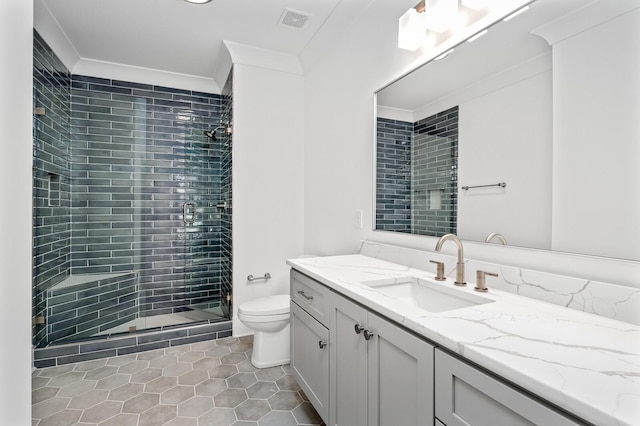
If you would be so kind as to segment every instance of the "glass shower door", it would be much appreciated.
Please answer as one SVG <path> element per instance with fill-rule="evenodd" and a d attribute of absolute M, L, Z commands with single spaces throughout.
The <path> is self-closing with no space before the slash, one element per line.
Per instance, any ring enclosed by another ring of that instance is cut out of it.
<path fill-rule="evenodd" d="M 192 140 L 190 162 L 190 179 L 196 218 L 191 227 L 187 228 L 189 236 L 187 267 L 193 270 L 192 274 L 185 283 L 195 294 L 188 306 L 195 311 L 191 315 L 206 319 L 211 322 L 230 319 L 232 294 L 231 283 L 232 272 L 231 263 L 231 215 L 232 211 L 231 186 L 231 149 L 232 145 L 231 122 L 231 107 L 230 86 L 226 86 L 220 99 L 218 121 L 211 129 L 216 129 L 214 138 L 208 138 L 204 145 L 199 142 L 199 135 Z"/>

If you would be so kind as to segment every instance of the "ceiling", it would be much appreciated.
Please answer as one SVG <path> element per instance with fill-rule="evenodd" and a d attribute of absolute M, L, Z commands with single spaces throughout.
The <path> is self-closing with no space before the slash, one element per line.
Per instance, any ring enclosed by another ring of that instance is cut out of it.
<path fill-rule="evenodd" d="M 214 74 L 217 60 L 223 40 L 298 56 L 304 69 L 310 67 L 349 27 L 371 0 L 215 0 L 203 5 L 190 4 L 179 0 L 34 0 L 36 14 L 44 13 L 53 18 L 74 50 L 77 61 L 97 61 L 163 71 L 211 79 Z M 278 25 L 286 8 L 311 16 L 302 29 Z"/>

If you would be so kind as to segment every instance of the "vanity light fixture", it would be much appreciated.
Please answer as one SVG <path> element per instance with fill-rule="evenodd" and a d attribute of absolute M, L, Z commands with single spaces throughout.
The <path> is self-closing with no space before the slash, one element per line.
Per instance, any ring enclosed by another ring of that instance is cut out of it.
<path fill-rule="evenodd" d="M 476 40 L 489 32 L 488 31 L 487 29 L 484 30 L 476 34 L 468 39 L 467 42 L 472 42 Z"/>
<path fill-rule="evenodd" d="M 186 2 L 194 4 L 205 4 L 210 2 L 213 0 L 185 0 Z"/>
<path fill-rule="evenodd" d="M 458 14 L 458 2 L 450 0 L 425 0 L 425 14 L 426 28 L 438 33 L 442 33 L 451 27 L 454 23 Z"/>
<path fill-rule="evenodd" d="M 487 13 L 489 6 L 488 0 L 422 0 L 399 17 L 398 32 L 398 47 L 406 50 L 415 51 L 420 48 L 427 49 L 441 43 L 452 35 L 463 31 Z M 483 31 L 473 36 L 469 41 L 473 41 L 487 32 Z M 459 8 L 459 2 L 463 7 Z M 509 0 L 499 0 L 501 2 Z M 491 1 L 498 2 L 498 0 Z"/>
<path fill-rule="evenodd" d="M 426 42 L 427 37 L 426 30 L 425 14 L 412 7 L 399 18 L 398 43 L 398 47 L 407 50 L 415 51 Z"/>
<path fill-rule="evenodd" d="M 507 22 L 512 19 L 528 10 L 530 6 L 526 6 L 520 9 L 503 19 L 503 21 Z"/>

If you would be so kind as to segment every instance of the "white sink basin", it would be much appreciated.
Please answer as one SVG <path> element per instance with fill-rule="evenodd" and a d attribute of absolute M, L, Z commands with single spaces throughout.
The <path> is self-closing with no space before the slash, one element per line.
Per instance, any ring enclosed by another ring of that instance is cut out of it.
<path fill-rule="evenodd" d="M 423 310 L 433 313 L 437 313 L 489 303 L 494 301 L 481 296 L 460 291 L 454 288 L 450 288 L 413 276 L 406 276 L 397 278 L 366 281 L 362 283 L 393 299 L 403 301 Z"/>

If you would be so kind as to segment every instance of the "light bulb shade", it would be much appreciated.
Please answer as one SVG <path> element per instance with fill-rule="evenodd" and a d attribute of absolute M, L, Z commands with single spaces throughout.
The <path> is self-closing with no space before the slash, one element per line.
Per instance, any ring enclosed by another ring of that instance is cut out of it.
<path fill-rule="evenodd" d="M 414 8 L 411 8 L 399 18 L 398 43 L 398 47 L 407 50 L 415 51 L 426 42 L 425 14 L 417 12 Z"/>
<path fill-rule="evenodd" d="M 462 0 L 462 5 L 468 8 L 475 10 L 482 10 L 486 5 L 486 0 Z"/>
<path fill-rule="evenodd" d="M 444 32 L 452 26 L 457 18 L 458 10 L 458 0 L 425 0 L 425 10 L 426 28 L 433 31 L 440 33 Z"/>

